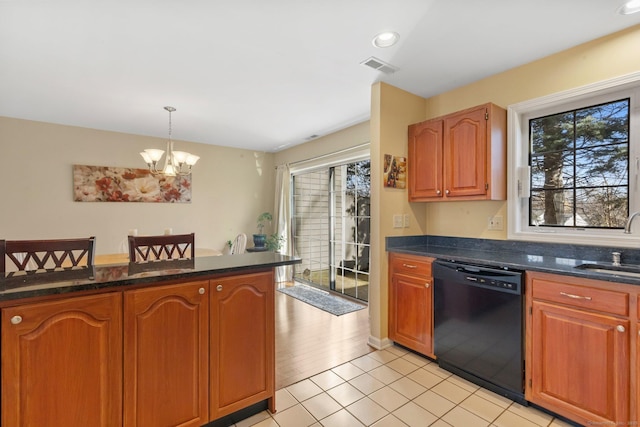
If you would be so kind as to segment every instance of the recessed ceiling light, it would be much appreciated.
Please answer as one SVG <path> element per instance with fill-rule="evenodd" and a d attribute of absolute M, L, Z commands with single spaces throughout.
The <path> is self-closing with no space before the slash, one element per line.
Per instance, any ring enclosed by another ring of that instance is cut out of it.
<path fill-rule="evenodd" d="M 394 32 L 384 32 L 377 35 L 372 41 L 374 46 L 380 48 L 384 48 L 392 46 L 397 43 L 400 37 L 398 33 Z"/>
<path fill-rule="evenodd" d="M 628 1 L 624 4 L 618 9 L 618 13 L 623 15 L 627 15 L 635 13 L 640 12 L 640 0 L 632 0 Z"/>

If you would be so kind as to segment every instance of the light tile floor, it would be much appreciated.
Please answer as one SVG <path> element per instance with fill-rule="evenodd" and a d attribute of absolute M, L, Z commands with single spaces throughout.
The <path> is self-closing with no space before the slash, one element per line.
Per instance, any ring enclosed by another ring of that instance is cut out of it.
<path fill-rule="evenodd" d="M 344 427 L 368 426 L 383 427 L 423 426 L 446 427 L 567 427 L 571 425 L 534 408 L 521 405 L 478 386 L 439 368 L 437 364 L 399 347 L 392 347 L 384 350 L 373 352 L 277 391 L 276 396 L 277 414 L 270 414 L 265 411 L 237 423 L 235 427 L 303 427 L 307 426 Z"/>

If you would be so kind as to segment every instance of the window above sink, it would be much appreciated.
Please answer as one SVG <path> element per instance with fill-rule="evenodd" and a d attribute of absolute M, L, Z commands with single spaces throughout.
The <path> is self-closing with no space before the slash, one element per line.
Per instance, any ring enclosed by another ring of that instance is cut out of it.
<path fill-rule="evenodd" d="M 640 192 L 638 178 L 640 171 L 640 72 L 513 105 L 508 108 L 508 149 L 509 155 L 508 182 L 508 239 L 629 247 L 640 247 L 640 227 L 630 235 L 623 233 L 625 221 L 630 212 L 640 211 Z"/>

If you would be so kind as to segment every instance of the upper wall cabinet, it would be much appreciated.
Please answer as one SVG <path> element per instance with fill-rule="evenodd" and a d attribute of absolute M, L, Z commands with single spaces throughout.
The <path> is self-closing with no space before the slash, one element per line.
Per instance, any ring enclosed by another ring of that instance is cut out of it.
<path fill-rule="evenodd" d="M 489 103 L 409 126 L 408 172 L 409 176 L 409 202 L 455 200 L 506 200 L 506 110 L 490 103 Z"/>

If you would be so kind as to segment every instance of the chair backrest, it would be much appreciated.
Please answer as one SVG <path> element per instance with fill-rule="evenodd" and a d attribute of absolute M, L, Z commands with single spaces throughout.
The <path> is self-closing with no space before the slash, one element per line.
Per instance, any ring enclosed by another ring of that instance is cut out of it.
<path fill-rule="evenodd" d="M 0 272 L 4 273 L 7 269 L 7 259 L 11 261 L 9 265 L 20 271 L 30 270 L 53 269 L 66 267 L 93 266 L 95 251 L 95 237 L 88 238 L 44 240 L 0 240 Z"/>
<path fill-rule="evenodd" d="M 242 233 L 241 233 L 239 234 L 238 234 L 233 242 L 230 250 L 230 254 L 241 254 L 245 253 L 246 250 L 247 238 L 246 234 Z"/>
<path fill-rule="evenodd" d="M 195 253 L 194 238 L 195 240 L 194 232 L 189 234 L 175 235 L 141 236 L 128 236 L 129 250 L 129 262 L 141 262 L 172 259 L 183 259 L 194 258 Z"/>

